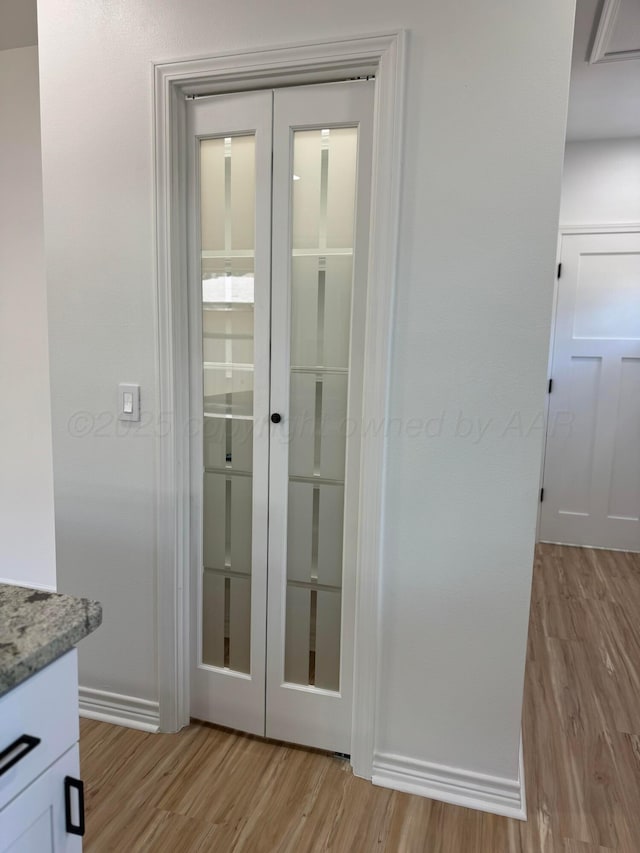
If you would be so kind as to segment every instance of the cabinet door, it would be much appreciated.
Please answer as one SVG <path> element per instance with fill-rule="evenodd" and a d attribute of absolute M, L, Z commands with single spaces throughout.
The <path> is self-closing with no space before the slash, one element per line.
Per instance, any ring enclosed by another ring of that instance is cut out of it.
<path fill-rule="evenodd" d="M 0 698 L 0 753 L 14 745 L 22 736 L 27 735 L 40 740 L 35 747 L 22 753 L 19 761 L 0 775 L 0 811 L 34 780 L 77 743 L 79 738 L 78 701 L 77 650 L 73 649 L 23 682 Z"/>
<path fill-rule="evenodd" d="M 65 814 L 65 790 L 64 781 L 66 776 L 79 777 L 79 754 L 77 744 L 65 754 L 0 812 L 0 853 L 79 853 L 82 849 L 82 840 L 79 836 L 67 833 Z M 73 814 L 74 808 L 71 812 L 75 822 L 79 816 Z"/>

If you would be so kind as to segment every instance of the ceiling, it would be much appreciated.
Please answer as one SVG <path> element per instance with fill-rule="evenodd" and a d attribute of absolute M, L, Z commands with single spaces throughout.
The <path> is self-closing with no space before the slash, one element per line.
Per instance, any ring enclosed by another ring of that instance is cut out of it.
<path fill-rule="evenodd" d="M 640 0 L 577 0 L 567 137 L 571 141 L 619 137 L 640 136 Z M 0 0 L 0 50 L 37 44 L 36 0 Z"/>
<path fill-rule="evenodd" d="M 577 0 L 567 134 L 568 141 L 621 137 L 640 136 L 640 0 Z"/>
<path fill-rule="evenodd" d="M 37 23 L 36 0 L 0 0 L 0 50 L 37 45 Z"/>

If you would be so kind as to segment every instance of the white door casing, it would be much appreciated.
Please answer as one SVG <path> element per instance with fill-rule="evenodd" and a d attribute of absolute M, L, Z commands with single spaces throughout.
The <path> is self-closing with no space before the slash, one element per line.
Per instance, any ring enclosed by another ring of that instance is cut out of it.
<path fill-rule="evenodd" d="M 540 522 L 540 540 L 549 542 L 638 551 L 640 545 L 640 233 L 563 234 L 552 361 L 552 389 L 550 397 Z"/>
<path fill-rule="evenodd" d="M 190 716 L 190 538 L 189 534 L 190 494 L 188 459 L 189 380 L 186 219 L 186 98 L 194 94 L 231 92 L 263 86 L 288 85 L 341 79 L 361 75 L 375 75 L 375 104 L 369 268 L 363 384 L 363 418 L 366 423 L 383 424 L 387 413 L 392 310 L 398 249 L 403 119 L 407 34 L 399 31 L 217 55 L 212 57 L 156 63 L 155 68 L 155 124 L 157 247 L 157 336 L 159 430 L 157 444 L 158 660 L 160 728 L 172 732 L 187 724 Z M 379 428 L 363 434 L 361 460 L 360 527 L 357 562 L 354 692 L 351 761 L 355 774 L 371 778 L 374 744 L 380 632 L 379 615 L 381 572 L 385 433 Z"/>

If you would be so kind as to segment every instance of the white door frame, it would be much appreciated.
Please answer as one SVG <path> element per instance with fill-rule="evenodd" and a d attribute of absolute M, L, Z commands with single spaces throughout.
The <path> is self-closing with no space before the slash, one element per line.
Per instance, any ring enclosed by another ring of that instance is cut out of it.
<path fill-rule="evenodd" d="M 563 240 L 565 236 L 578 235 L 628 233 L 640 233 L 640 223 L 629 222 L 627 223 L 590 224 L 560 224 L 558 238 L 556 265 L 555 270 L 561 261 Z M 559 280 L 556 273 L 554 283 L 548 364 L 548 378 L 552 378 L 553 359 L 557 311 Z M 545 396 L 544 413 L 544 431 L 540 475 L 540 490 L 544 484 L 544 472 L 549 424 L 549 394 Z M 536 541 L 540 541 L 541 512 L 542 508 L 539 501 L 536 530 Z"/>
<path fill-rule="evenodd" d="M 155 184 L 157 259 L 157 389 L 159 417 L 157 435 L 157 640 L 160 729 L 174 732 L 189 722 L 190 516 L 188 308 L 187 300 L 186 96 L 208 94 L 335 80 L 367 75 L 376 76 L 371 208 L 364 364 L 360 502 L 356 575 L 355 661 L 351 762 L 357 775 L 371 778 L 377 704 L 385 460 L 391 333 L 398 242 L 406 35 L 402 30 L 368 36 L 292 45 L 262 51 L 230 53 L 202 59 L 155 64 Z"/>

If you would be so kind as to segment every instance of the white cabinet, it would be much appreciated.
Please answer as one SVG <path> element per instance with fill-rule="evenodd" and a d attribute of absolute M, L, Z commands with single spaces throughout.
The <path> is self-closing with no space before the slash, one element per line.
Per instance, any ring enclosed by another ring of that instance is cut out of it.
<path fill-rule="evenodd" d="M 81 836 L 67 832 L 66 817 L 65 782 L 66 777 L 78 779 L 79 755 L 77 744 L 68 751 L 30 785 L 22 793 L 0 812 L 0 848 L 3 853 L 78 853 L 83 849 Z M 78 801 L 70 798 L 71 815 L 74 825 L 79 826 Z M 71 789 L 70 797 L 76 796 Z"/>
<path fill-rule="evenodd" d="M 82 849 L 82 835 L 84 819 L 82 784 L 79 779 L 77 655 L 75 648 L 33 676 L 0 699 L 0 853 L 79 853 Z"/>

